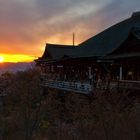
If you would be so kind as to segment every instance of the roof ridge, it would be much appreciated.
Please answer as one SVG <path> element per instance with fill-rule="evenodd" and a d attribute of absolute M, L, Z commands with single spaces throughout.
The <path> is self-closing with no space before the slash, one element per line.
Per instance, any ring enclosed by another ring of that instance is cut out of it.
<path fill-rule="evenodd" d="M 58 46 L 62 47 L 67 46 L 69 46 L 73 47 L 73 45 L 61 44 L 56 44 L 46 43 L 46 46 L 57 47 Z"/>
<path fill-rule="evenodd" d="M 70 46 L 64 46 L 66 47 L 62 46 L 56 46 L 58 45 L 54 46 L 46 46 L 49 48 L 60 48 L 67 49 L 74 48 L 76 47 Z"/>
<path fill-rule="evenodd" d="M 140 11 L 136 11 L 138 12 L 133 12 L 131 17 L 134 18 L 132 17 L 136 17 L 140 16 Z"/>
<path fill-rule="evenodd" d="M 117 23 L 116 23 L 109 27 L 108 27 L 100 32 L 96 34 L 88 39 L 80 43 L 79 46 L 83 45 L 85 42 L 89 41 L 94 38 L 99 36 L 103 33 L 112 29 L 112 27 L 114 28 L 115 27 L 120 26 L 120 25 L 129 21 L 131 22 L 132 21 L 130 16 L 129 18 L 128 16 L 128 18 Z"/>

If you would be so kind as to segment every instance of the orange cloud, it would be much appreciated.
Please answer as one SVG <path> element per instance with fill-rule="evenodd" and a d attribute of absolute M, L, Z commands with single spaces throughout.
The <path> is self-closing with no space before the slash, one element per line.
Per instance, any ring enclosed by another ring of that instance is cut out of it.
<path fill-rule="evenodd" d="M 1 62 L 16 62 L 14 63 L 19 62 L 30 62 L 34 60 L 35 58 L 36 57 L 27 55 L 19 54 L 0 54 L 0 58 Z"/>
<path fill-rule="evenodd" d="M 119 21 L 123 18 L 127 18 L 133 11 L 137 11 L 139 9 L 140 1 L 138 0 L 124 0 L 122 3 L 122 0 L 104 0 L 104 2 L 101 0 L 93 0 L 95 1 L 87 0 L 75 0 L 77 1 L 72 0 L 66 1 L 68 0 L 59 0 L 59 4 L 56 0 L 7 0 L 0 0 L 0 28 L 1 26 L 0 35 L 0 52 L 5 59 L 4 61 L 16 62 L 21 61 L 30 61 L 37 57 L 41 56 L 44 50 L 45 44 L 46 43 L 72 44 L 72 33 L 75 32 L 76 38 L 76 44 L 78 44 L 106 28 Z"/>

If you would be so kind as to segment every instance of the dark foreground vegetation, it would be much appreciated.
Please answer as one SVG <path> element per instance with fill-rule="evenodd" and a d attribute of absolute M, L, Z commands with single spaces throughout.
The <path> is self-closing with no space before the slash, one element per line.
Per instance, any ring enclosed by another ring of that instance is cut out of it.
<path fill-rule="evenodd" d="M 90 96 L 83 96 L 79 94 L 70 93 L 66 93 L 62 91 L 41 88 L 40 83 L 40 72 L 36 69 L 32 69 L 24 72 L 19 72 L 15 74 L 5 73 L 0 78 L 0 140 L 140 140 L 140 108 L 139 91 L 133 95 L 134 91 L 94 91 L 94 94 Z"/>

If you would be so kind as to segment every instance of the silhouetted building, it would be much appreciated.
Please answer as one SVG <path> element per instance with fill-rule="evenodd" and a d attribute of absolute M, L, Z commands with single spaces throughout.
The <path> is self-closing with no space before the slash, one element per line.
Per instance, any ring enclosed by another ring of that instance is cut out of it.
<path fill-rule="evenodd" d="M 71 89 L 80 90 L 86 93 L 91 91 L 93 87 L 99 87 L 105 85 L 107 88 L 110 84 L 119 80 L 125 80 L 140 81 L 140 12 L 135 12 L 137 13 L 133 13 L 131 17 L 109 28 L 87 40 L 83 42 L 77 46 L 69 45 L 47 44 L 43 56 L 35 60 L 36 64 L 41 67 L 43 73 L 46 73 L 46 77 L 49 86 L 49 81 L 55 83 L 59 85 L 58 81 L 60 82 L 60 87 L 66 88 L 71 86 Z"/>

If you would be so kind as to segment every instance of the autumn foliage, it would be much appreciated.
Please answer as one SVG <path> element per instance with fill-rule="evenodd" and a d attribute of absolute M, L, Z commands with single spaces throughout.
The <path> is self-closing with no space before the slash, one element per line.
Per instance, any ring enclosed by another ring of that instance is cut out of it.
<path fill-rule="evenodd" d="M 24 72 L 18 72 L 15 74 L 7 73 L 3 74 L 0 78 L 0 117 L 0 140 L 66 140 L 125 140 L 138 140 L 140 137 L 140 105 L 138 96 L 133 96 L 132 91 L 121 91 L 115 90 L 111 91 L 95 90 L 92 95 L 88 96 L 83 96 L 83 95 L 70 92 L 66 92 L 53 89 L 49 89 L 40 85 L 40 73 L 38 69 L 31 69 Z"/>

